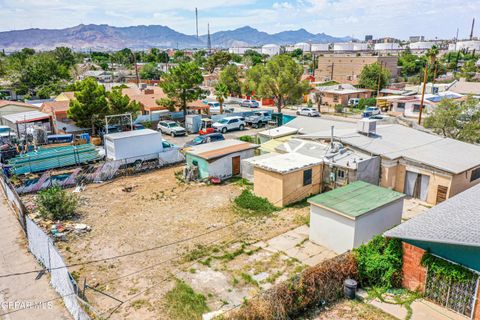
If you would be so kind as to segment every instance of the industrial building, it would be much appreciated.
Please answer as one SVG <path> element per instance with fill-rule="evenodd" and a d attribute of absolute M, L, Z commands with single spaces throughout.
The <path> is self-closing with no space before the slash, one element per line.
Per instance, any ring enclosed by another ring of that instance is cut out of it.
<path fill-rule="evenodd" d="M 364 66 L 376 63 L 382 64 L 383 68 L 388 69 L 392 78 L 396 78 L 398 75 L 398 68 L 397 64 L 398 60 L 398 56 L 376 55 L 370 55 L 364 54 L 359 56 L 353 53 L 345 53 L 341 54 L 327 54 L 318 57 L 318 66 L 315 72 L 315 78 L 319 81 L 328 81 L 332 80 L 341 83 L 357 84 L 359 79 L 360 74 Z"/>

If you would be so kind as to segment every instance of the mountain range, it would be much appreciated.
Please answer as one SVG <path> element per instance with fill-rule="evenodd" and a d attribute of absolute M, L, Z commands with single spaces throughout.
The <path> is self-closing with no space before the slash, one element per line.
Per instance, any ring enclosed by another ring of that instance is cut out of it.
<path fill-rule="evenodd" d="M 208 36 L 204 35 L 197 37 L 193 35 L 187 35 L 176 31 L 166 26 L 156 25 L 144 25 L 125 27 L 117 27 L 101 24 L 102 25 L 91 24 L 87 25 L 81 24 L 75 27 L 60 29 L 39 29 L 35 28 L 29 29 L 0 32 L 0 48 L 9 51 L 19 50 L 26 47 L 38 50 L 48 50 L 60 46 L 65 46 L 77 50 L 119 50 L 127 47 L 133 49 L 145 49 L 153 47 L 164 48 L 206 48 Z M 333 37 L 323 33 L 313 34 L 303 29 L 292 31 L 285 31 L 273 34 L 269 34 L 248 26 L 233 30 L 221 31 L 211 34 L 212 47 L 225 48 L 235 46 L 259 46 L 270 43 L 281 45 L 293 44 L 299 42 L 325 43 L 350 41 L 351 37 Z"/>

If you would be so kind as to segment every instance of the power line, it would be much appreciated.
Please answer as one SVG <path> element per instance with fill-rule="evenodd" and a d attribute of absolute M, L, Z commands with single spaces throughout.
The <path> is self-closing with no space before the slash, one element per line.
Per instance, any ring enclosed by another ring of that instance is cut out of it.
<path fill-rule="evenodd" d="M 246 219 L 239 219 L 239 220 L 221 227 L 190 237 L 185 238 L 168 243 L 153 247 L 141 250 L 138 250 L 119 255 L 107 257 L 86 261 L 49 269 L 49 271 L 54 270 L 72 267 L 84 265 L 97 263 L 121 258 L 139 254 L 142 253 L 156 250 L 177 244 L 192 240 L 218 231 L 229 227 L 241 222 Z M 45 269 L 38 269 L 22 272 L 13 273 L 1 275 L 0 274 L 0 278 L 4 278 L 13 276 L 17 276 L 29 274 L 36 273 L 43 271 Z"/>

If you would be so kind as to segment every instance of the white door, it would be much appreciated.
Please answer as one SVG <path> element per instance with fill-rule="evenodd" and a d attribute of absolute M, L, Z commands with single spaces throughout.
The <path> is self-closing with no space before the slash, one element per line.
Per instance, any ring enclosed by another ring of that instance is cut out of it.
<path fill-rule="evenodd" d="M 418 177 L 418 173 L 408 171 L 406 172 L 406 176 L 405 183 L 404 192 L 406 195 L 411 197 L 414 196 L 415 186 Z"/>
<path fill-rule="evenodd" d="M 426 175 L 419 175 L 421 176 L 420 187 L 420 198 L 422 201 L 426 201 L 427 199 L 428 193 L 429 179 L 430 177 Z"/>

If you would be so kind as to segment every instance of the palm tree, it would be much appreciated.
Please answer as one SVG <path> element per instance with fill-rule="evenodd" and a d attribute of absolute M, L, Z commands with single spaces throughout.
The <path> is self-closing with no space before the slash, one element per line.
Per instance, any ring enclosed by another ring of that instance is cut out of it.
<path fill-rule="evenodd" d="M 424 76 L 422 92 L 421 99 L 419 114 L 418 120 L 418 124 L 421 125 L 422 113 L 424 105 L 424 99 L 426 86 L 429 65 L 428 64 L 434 65 L 436 61 L 437 56 L 439 52 L 438 48 L 434 45 L 426 52 L 425 56 L 426 56 L 428 60 L 425 65 L 424 72 Z M 434 80 L 433 78 L 433 83 L 434 83 L 435 78 Z M 434 79 L 435 77 L 437 75 L 434 75 Z M 432 85 L 433 88 L 433 84 Z"/>
<path fill-rule="evenodd" d="M 225 100 L 228 96 L 229 92 L 228 88 L 225 83 L 220 82 L 216 85 L 215 90 L 215 94 L 216 98 L 220 105 L 220 113 L 223 114 L 223 104 Z"/>

